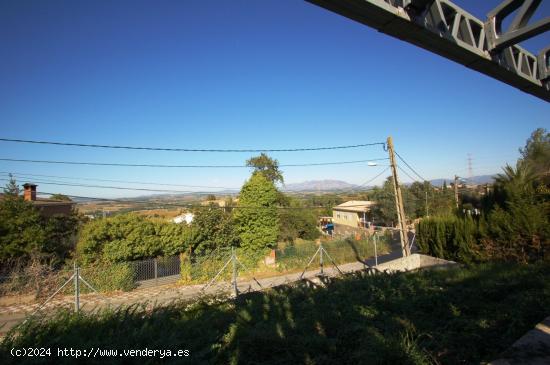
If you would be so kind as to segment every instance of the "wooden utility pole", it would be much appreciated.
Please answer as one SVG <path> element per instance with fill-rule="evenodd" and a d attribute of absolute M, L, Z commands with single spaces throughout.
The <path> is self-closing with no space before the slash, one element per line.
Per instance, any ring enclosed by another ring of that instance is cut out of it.
<path fill-rule="evenodd" d="M 403 200 L 400 187 L 398 176 L 397 165 L 395 157 L 392 137 L 390 136 L 387 140 L 387 145 L 390 161 L 392 172 L 392 178 L 394 189 L 395 202 L 396 206 L 399 230 L 403 257 L 410 255 L 410 250 L 408 242 L 408 237 L 406 229 L 406 216 L 404 211 Z"/>
<path fill-rule="evenodd" d="M 459 177 L 456 175 L 455 174 L 454 181 L 454 191 L 455 197 L 456 209 L 459 209 L 459 204 L 458 187 L 458 183 Z"/>

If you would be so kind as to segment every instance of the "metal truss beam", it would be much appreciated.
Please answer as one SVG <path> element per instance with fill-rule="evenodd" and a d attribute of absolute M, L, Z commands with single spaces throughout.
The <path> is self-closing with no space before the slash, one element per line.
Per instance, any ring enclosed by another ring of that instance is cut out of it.
<path fill-rule="evenodd" d="M 550 47 L 545 49 L 537 56 L 520 47 L 517 43 L 548 30 L 550 19 L 546 18 L 531 25 L 526 25 L 540 0 L 507 0 L 490 13 L 487 22 L 478 19 L 448 0 L 305 0 L 312 3 L 376 29 L 381 32 L 418 46 L 501 81 L 550 103 Z M 502 20 L 519 8 L 518 12 L 507 32 L 503 33 L 500 27 Z"/>

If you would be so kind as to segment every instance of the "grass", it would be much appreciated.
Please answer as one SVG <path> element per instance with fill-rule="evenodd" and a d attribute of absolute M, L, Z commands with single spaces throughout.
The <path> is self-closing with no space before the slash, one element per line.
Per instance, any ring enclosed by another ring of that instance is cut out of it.
<path fill-rule="evenodd" d="M 52 359 L 11 358 L 8 351 L 13 347 L 71 347 L 75 349 L 98 347 L 109 349 L 190 349 L 190 358 L 165 358 L 162 362 L 205 364 L 467 364 L 493 360 L 518 338 L 550 313 L 550 265 L 486 264 L 472 267 L 371 276 L 360 273 L 333 280 L 324 287 L 313 287 L 307 282 L 240 296 L 237 300 L 203 301 L 192 303 L 177 303 L 167 307 L 152 309 L 135 307 L 92 314 L 84 313 L 78 315 L 61 311 L 49 320 L 37 319 L 21 326 L 19 334 L 11 333 L 0 346 L 0 362 L 4 364 L 19 363 L 51 363 Z M 104 359 L 86 359 L 86 363 L 127 363 L 133 360 L 142 364 L 159 364 L 159 358 L 126 359 L 122 358 Z M 72 358 L 55 358 L 55 363 L 73 363 Z"/>
<path fill-rule="evenodd" d="M 272 265 L 267 265 L 262 262 L 256 262 L 246 258 L 246 253 L 237 248 L 236 254 L 239 259 L 249 271 L 239 266 L 239 278 L 249 280 L 269 277 L 298 272 L 304 269 L 318 250 L 319 246 L 315 241 L 300 241 L 293 244 L 280 244 L 276 251 L 276 263 Z M 202 256 L 196 256 L 190 267 L 188 262 L 183 262 L 182 271 L 186 279 L 181 280 L 181 284 L 188 284 L 207 283 L 218 273 L 230 257 L 230 251 L 228 247 Z M 348 238 L 344 239 L 327 240 L 323 241 L 323 247 L 337 265 L 363 261 L 374 256 L 374 247 L 372 239 L 366 239 L 356 240 Z M 381 256 L 389 252 L 390 244 L 385 237 L 379 237 L 377 243 L 377 254 Z M 230 280 L 232 271 L 230 264 L 219 277 L 220 280 Z M 320 267 L 319 254 L 310 265 L 307 270 L 314 270 Z M 329 258 L 324 254 L 324 267 L 333 267 Z M 263 262 L 263 257 L 259 260 Z"/>
<path fill-rule="evenodd" d="M 358 240 L 348 238 L 346 239 L 337 239 L 323 242 L 323 246 L 330 257 L 337 265 L 355 262 L 360 262 L 375 256 L 374 246 L 372 238 L 365 238 Z M 306 241 L 292 245 L 288 245 L 282 249 L 276 251 L 277 261 L 277 270 L 281 272 L 289 272 L 303 270 L 320 246 L 314 242 Z M 384 237 L 379 237 L 377 244 L 377 255 L 380 256 L 389 252 L 389 241 Z M 319 257 L 311 263 L 310 270 L 319 266 Z M 330 258 L 324 257 L 325 265 L 331 266 Z"/>

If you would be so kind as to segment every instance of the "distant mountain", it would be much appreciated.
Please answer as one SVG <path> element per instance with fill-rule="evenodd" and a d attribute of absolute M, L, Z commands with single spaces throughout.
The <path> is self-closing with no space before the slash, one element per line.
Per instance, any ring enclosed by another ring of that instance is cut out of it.
<path fill-rule="evenodd" d="M 373 186 L 361 186 L 338 180 L 315 180 L 311 181 L 307 181 L 300 183 L 296 183 L 286 184 L 282 191 L 291 192 L 315 192 L 317 191 L 326 192 L 344 190 L 368 190 L 373 188 Z M 468 180 L 468 183 L 473 184 L 480 184 L 493 183 L 495 175 L 483 175 L 479 176 L 475 176 Z M 446 179 L 435 179 L 430 181 L 433 186 L 442 186 L 445 180 L 449 186 L 452 181 L 453 183 L 453 178 Z"/>
<path fill-rule="evenodd" d="M 289 192 L 320 191 L 326 191 L 347 190 L 357 188 L 357 185 L 351 184 L 344 181 L 336 180 L 315 180 L 311 181 L 307 181 L 300 183 L 296 183 L 286 184 L 282 190 Z"/>
<path fill-rule="evenodd" d="M 490 184 L 494 182 L 494 179 L 496 175 L 481 175 L 479 176 L 475 176 L 470 179 L 464 178 L 462 178 L 463 181 L 467 181 L 470 184 L 478 184 L 476 185 Z M 449 178 L 447 179 L 435 179 L 430 181 L 432 185 L 437 186 L 442 186 L 446 180 L 448 186 L 450 183 L 454 182 L 454 178 Z"/>

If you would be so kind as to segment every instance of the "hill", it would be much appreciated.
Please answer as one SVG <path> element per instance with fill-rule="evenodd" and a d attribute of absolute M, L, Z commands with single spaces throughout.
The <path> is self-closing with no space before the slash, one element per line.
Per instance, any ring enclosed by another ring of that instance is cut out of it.
<path fill-rule="evenodd" d="M 293 183 L 284 185 L 283 191 L 293 192 L 316 191 L 323 191 L 348 190 L 353 189 L 357 187 L 357 185 L 351 184 L 344 181 L 338 180 L 314 180 L 298 183 Z"/>

